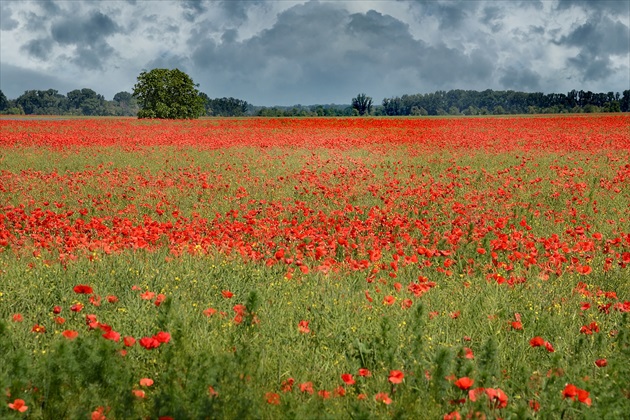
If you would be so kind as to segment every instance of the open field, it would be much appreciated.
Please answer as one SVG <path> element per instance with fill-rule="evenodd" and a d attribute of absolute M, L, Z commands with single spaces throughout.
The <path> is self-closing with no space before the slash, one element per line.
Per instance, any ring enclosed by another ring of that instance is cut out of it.
<path fill-rule="evenodd" d="M 630 410 L 630 115 L 427 119 L 255 119 L 211 119 L 196 121 L 151 121 L 131 119 L 0 120 L 0 364 L 0 418 L 176 418 L 504 418 L 623 418 Z"/>

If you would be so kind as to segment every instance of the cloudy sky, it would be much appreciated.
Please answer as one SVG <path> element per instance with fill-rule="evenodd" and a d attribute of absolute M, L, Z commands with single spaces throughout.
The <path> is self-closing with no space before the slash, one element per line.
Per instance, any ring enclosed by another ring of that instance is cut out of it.
<path fill-rule="evenodd" d="M 385 97 L 452 89 L 540 91 L 565 93 L 572 89 L 602 92 L 630 90 L 630 0 L 605 1 L 553 0 L 493 1 L 397 0 L 301 1 L 230 0 L 150 1 L 101 1 L 91 0 L 55 1 L 1 0 L 0 7 L 0 89 L 12 100 L 27 90 L 53 88 L 64 94 L 73 89 L 88 87 L 110 99 L 119 91 L 131 91 L 140 71 L 155 68 L 178 68 L 188 73 L 210 97 L 234 96 L 256 105 L 277 105 L 347 103 L 358 93 L 364 92 L 379 102 Z"/>

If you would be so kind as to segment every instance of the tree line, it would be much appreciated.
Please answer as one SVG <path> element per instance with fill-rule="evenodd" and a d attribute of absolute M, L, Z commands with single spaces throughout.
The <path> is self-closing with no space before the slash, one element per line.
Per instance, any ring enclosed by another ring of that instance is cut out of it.
<path fill-rule="evenodd" d="M 630 91 L 599 93 L 572 90 L 566 94 L 556 93 L 530 93 L 514 91 L 494 91 L 489 89 L 483 91 L 463 90 L 437 91 L 433 93 L 405 95 L 383 99 L 381 105 L 373 105 L 371 97 L 361 93 L 351 100 L 351 104 L 303 105 L 265 107 L 252 105 L 243 100 L 234 98 L 211 98 L 203 92 L 198 92 L 198 102 L 202 108 L 199 115 L 214 116 L 251 116 L 274 117 L 319 116 L 327 117 L 369 115 L 377 116 L 474 115 L 526 114 L 552 113 L 630 112 Z M 125 91 L 117 92 L 111 101 L 91 89 L 84 88 L 73 90 L 64 95 L 54 89 L 26 91 L 16 99 L 8 99 L 0 89 L 0 114 L 53 115 L 101 116 L 138 116 L 143 108 L 136 95 Z"/>

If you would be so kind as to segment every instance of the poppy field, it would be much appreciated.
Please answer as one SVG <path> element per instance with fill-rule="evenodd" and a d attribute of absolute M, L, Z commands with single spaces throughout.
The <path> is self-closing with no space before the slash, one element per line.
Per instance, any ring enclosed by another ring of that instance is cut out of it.
<path fill-rule="evenodd" d="M 193 121 L 155 121 L 130 119 L 0 120 L 0 418 L 50 419 L 353 418 L 503 419 L 518 418 L 624 418 L 630 408 L 630 115 L 599 115 L 469 118 L 399 118 L 209 119 Z"/>

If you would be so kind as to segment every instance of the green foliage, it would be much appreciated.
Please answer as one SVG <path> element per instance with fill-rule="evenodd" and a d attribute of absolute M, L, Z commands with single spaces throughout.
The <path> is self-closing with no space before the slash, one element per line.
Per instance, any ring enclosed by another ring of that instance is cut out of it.
<path fill-rule="evenodd" d="M 372 108 L 372 98 L 367 96 L 363 92 L 356 97 L 352 99 L 352 108 L 356 110 L 359 115 L 370 115 Z"/>
<path fill-rule="evenodd" d="M 138 81 L 133 90 L 133 96 L 137 98 L 141 108 L 138 114 L 138 118 L 181 119 L 195 119 L 204 114 L 204 101 L 192 80 L 187 74 L 177 69 L 172 70 L 166 69 L 154 69 L 148 72 L 143 70 L 138 77 Z"/>

